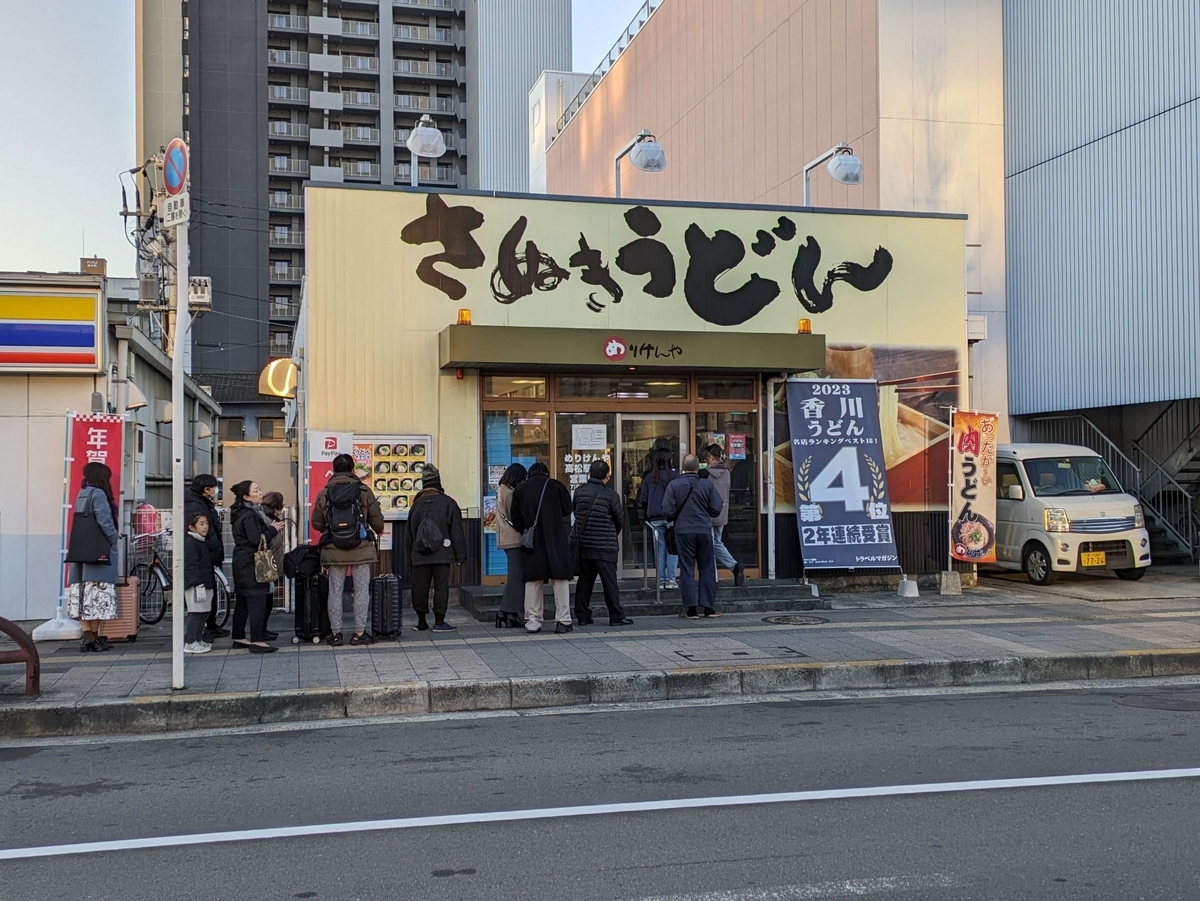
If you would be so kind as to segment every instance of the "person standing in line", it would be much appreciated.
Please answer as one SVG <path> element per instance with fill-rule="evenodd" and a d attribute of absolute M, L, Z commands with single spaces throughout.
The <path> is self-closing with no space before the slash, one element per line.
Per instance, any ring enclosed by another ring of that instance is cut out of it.
<path fill-rule="evenodd" d="M 271 520 L 284 523 L 285 528 L 281 529 L 270 544 L 270 549 L 276 564 L 276 568 L 279 573 L 283 573 L 283 561 L 289 521 L 284 506 L 284 498 L 282 493 L 275 491 L 264 493 L 263 500 L 263 506 Z M 278 638 L 278 633 L 270 631 L 270 618 L 274 609 L 274 597 L 270 596 L 265 606 L 264 631 L 269 642 Z"/>
<path fill-rule="evenodd" d="M 555 632 L 559 634 L 572 632 L 572 624 L 569 593 L 569 582 L 572 576 L 570 559 L 569 534 L 566 518 L 571 514 L 573 507 L 569 491 L 561 482 L 551 479 L 547 465 L 539 461 L 530 466 L 528 479 L 515 489 L 511 508 L 513 528 L 520 534 L 528 528 L 534 528 L 533 548 L 522 548 L 526 629 L 531 634 L 541 632 L 544 613 L 542 583 L 548 580 L 551 584 L 555 601 Z"/>
<path fill-rule="evenodd" d="M 407 569 L 412 575 L 412 605 L 418 619 L 417 630 L 430 629 L 427 621 L 431 586 L 433 591 L 433 609 L 435 620 L 432 630 L 436 632 L 456 631 L 458 627 L 446 622 L 451 566 L 465 561 L 466 550 L 459 504 L 443 490 L 439 470 L 431 464 L 425 464 L 421 474 L 422 488 L 415 498 L 409 512 L 406 552 Z"/>
<path fill-rule="evenodd" d="M 637 507 L 642 510 L 645 519 L 657 536 L 657 577 L 666 589 L 675 589 L 679 587 L 676 577 L 678 557 L 668 553 L 666 542 L 666 522 L 662 509 L 663 499 L 668 487 L 680 475 L 673 467 L 673 455 L 669 449 L 661 448 L 652 453 L 649 469 L 643 473 L 637 496 Z"/>
<path fill-rule="evenodd" d="M 507 559 L 507 574 L 496 623 L 497 628 L 515 628 L 524 625 L 522 615 L 524 608 L 524 582 L 522 576 L 522 557 L 519 532 L 512 526 L 511 517 L 512 498 L 515 490 L 527 477 L 527 470 L 521 463 L 513 463 L 506 470 L 499 483 L 497 494 L 497 548 L 504 551 Z"/>
<path fill-rule="evenodd" d="M 85 464 L 82 472 L 83 481 L 73 507 L 75 514 L 91 513 L 109 545 L 108 561 L 93 563 L 71 563 L 68 570 L 67 613 L 70 618 L 79 620 L 82 632 L 80 652 L 102 652 L 109 649 L 108 639 L 99 635 L 101 621 L 117 619 L 116 584 L 119 576 L 118 531 L 119 514 L 114 499 L 111 486 L 112 470 L 98 461 Z"/>
<path fill-rule="evenodd" d="M 724 460 L 724 454 L 720 444 L 710 444 L 704 451 L 707 478 L 714 486 L 720 495 L 722 503 L 722 512 L 712 520 L 712 532 L 715 562 L 718 568 L 723 567 L 732 571 L 736 587 L 744 584 L 744 568 L 727 549 L 723 542 L 723 532 L 729 521 L 729 502 L 731 475 Z"/>
<path fill-rule="evenodd" d="M 216 477 L 209 473 L 200 473 L 193 478 L 185 498 L 185 520 L 190 523 L 194 514 L 203 513 L 208 521 L 208 529 L 206 535 L 206 543 L 214 569 L 219 568 L 223 565 L 225 555 L 222 531 L 222 524 L 216 503 L 218 483 Z M 211 603 L 202 640 L 206 643 L 230 635 L 229 630 L 218 627 L 216 616 L 216 605 Z"/>
<path fill-rule="evenodd" d="M 699 479 L 699 459 L 690 453 L 682 462 L 682 477 L 669 484 L 663 503 L 663 515 L 673 523 L 679 555 L 681 584 L 684 610 L 682 615 L 689 619 L 699 619 L 698 607 L 703 609 L 704 617 L 720 616 L 715 609 L 716 583 L 716 566 L 713 552 L 712 519 L 718 516 L 722 509 L 722 499 L 710 479 Z M 697 568 L 700 587 L 697 591 Z"/>
<path fill-rule="evenodd" d="M 375 540 L 385 526 L 379 502 L 370 488 L 355 475 L 353 457 L 347 453 L 334 456 L 331 478 L 319 493 L 313 507 L 312 525 L 321 535 L 321 564 L 327 570 L 329 587 L 327 607 L 332 633 L 329 644 L 336 648 L 344 643 L 342 631 L 345 582 L 348 569 L 353 580 L 353 601 L 354 633 L 350 640 L 350 645 L 363 646 L 374 644 L 374 638 L 366 632 L 370 603 L 371 564 L 377 560 Z"/>
<path fill-rule="evenodd" d="M 205 512 L 196 511 L 187 516 L 188 530 L 184 540 L 185 560 L 184 598 L 185 602 L 185 641 L 183 652 L 190 655 L 209 653 L 212 648 L 212 644 L 203 640 L 204 628 L 212 603 L 216 587 L 215 570 L 207 540 L 209 532 L 209 519 Z"/>
<path fill-rule="evenodd" d="M 252 653 L 272 653 L 279 649 L 267 643 L 263 628 L 263 609 L 273 589 L 273 582 L 258 582 L 254 557 L 264 536 L 268 545 L 283 526 L 281 522 L 270 520 L 262 506 L 263 493 L 257 483 L 247 480 L 232 486 L 234 501 L 230 509 L 232 534 L 234 539 L 233 568 L 234 585 L 236 595 L 233 628 L 233 641 L 236 646 L 245 648 Z M 247 622 L 249 626 L 250 638 L 246 638 Z"/>
<path fill-rule="evenodd" d="M 620 496 L 607 485 L 611 467 L 603 459 L 591 462 L 588 481 L 574 491 L 574 534 L 579 546 L 579 570 L 575 596 L 575 616 L 580 625 L 590 625 L 593 621 L 590 604 L 596 577 L 600 577 L 611 626 L 631 625 L 633 621 L 626 617 L 621 605 L 616 572 L 619 546 L 618 541 L 624 526 L 624 510 Z"/>

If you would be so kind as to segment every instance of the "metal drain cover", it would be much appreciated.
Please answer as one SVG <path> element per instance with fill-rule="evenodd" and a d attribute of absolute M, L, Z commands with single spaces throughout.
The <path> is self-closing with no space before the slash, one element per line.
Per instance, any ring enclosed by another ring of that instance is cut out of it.
<path fill-rule="evenodd" d="M 779 614 L 762 618 L 763 623 L 782 625 L 800 625 L 798 626 L 823 624 L 830 621 L 823 618 L 812 616 L 796 614 Z"/>

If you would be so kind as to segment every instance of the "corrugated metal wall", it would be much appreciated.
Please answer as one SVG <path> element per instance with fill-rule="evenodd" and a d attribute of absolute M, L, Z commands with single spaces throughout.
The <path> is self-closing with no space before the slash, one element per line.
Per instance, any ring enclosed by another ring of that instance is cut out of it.
<path fill-rule="evenodd" d="M 1008 263 L 1010 408 L 1014 415 L 1200 397 L 1200 2 L 1188 0 L 1008 0 L 1004 3 L 1007 237 Z"/>
<path fill-rule="evenodd" d="M 468 98 L 471 155 L 469 186 L 483 190 L 527 192 L 529 188 L 529 156 L 528 93 L 544 69 L 570 71 L 572 59 L 572 33 L 571 0 L 472 0 L 468 7 Z"/>

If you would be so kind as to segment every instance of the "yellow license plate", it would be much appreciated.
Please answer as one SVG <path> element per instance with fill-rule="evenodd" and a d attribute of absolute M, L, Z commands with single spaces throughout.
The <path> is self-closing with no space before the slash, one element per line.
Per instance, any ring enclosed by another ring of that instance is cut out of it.
<path fill-rule="evenodd" d="M 1081 562 L 1084 567 L 1102 566 L 1106 565 L 1106 552 L 1086 552 L 1081 554 Z"/>

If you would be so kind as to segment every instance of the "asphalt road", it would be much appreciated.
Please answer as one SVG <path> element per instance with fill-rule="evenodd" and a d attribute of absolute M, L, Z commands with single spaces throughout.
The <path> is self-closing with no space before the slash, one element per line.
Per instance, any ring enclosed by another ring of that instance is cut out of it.
<path fill-rule="evenodd" d="M 1182 687 L 765 703 L 531 716 L 480 717 L 257 734 L 189 736 L 145 741 L 0 748 L 0 850 L 80 842 L 623 802 L 1200 767 L 1200 685 Z M 788 901 L 819 898 L 946 899 L 1194 899 L 1200 896 L 1200 778 L 776 803 L 424 827 L 0 861 L 0 898 L 45 899 L 578 899 L 582 901 Z"/>

